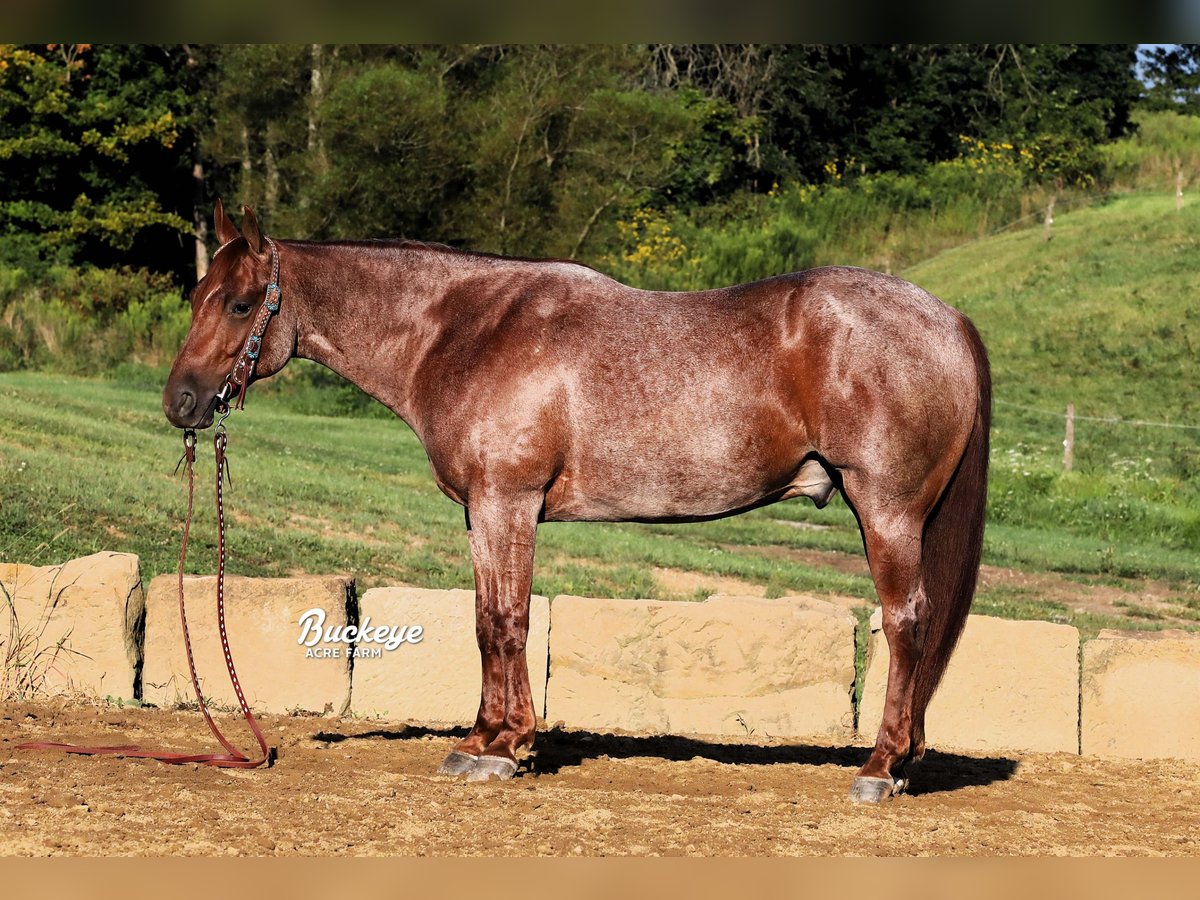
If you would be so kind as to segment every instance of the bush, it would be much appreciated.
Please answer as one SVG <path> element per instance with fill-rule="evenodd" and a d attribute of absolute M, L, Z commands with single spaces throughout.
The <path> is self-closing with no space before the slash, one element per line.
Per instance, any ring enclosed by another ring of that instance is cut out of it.
<path fill-rule="evenodd" d="M 297 358 L 290 361 L 282 372 L 257 386 L 253 390 L 278 397 L 286 408 L 293 412 L 306 415 L 345 416 L 392 419 L 394 414 L 350 382 L 320 364 L 307 360 Z"/>
<path fill-rule="evenodd" d="M 1047 190 L 1031 183 L 1031 168 L 1037 165 L 1007 144 L 989 145 L 975 140 L 961 158 L 931 165 L 920 175 L 883 172 L 852 177 L 836 173 L 827 184 L 778 186 L 766 196 L 740 196 L 721 207 L 689 211 L 638 209 L 618 223 L 618 247 L 597 261 L 599 268 L 626 282 L 646 289 L 697 290 L 739 283 L 827 264 L 853 264 L 891 272 L 1028 217 L 1045 204 Z"/>
<path fill-rule="evenodd" d="M 78 269 L 54 264 L 37 273 L 12 264 L 0 266 L 0 372 L 21 369 L 50 369 L 70 373 L 106 371 L 125 362 L 158 368 L 168 364 L 187 333 L 191 311 L 170 277 L 142 270 L 86 268 Z"/>
<path fill-rule="evenodd" d="M 1200 117 L 1170 112 L 1140 112 L 1134 116 L 1138 131 L 1128 137 L 1102 146 L 1101 150 L 1110 179 L 1124 188 L 1133 189 L 1150 188 L 1158 190 L 1174 189 L 1177 173 L 1182 171 L 1187 185 L 1195 184 L 1200 172 Z"/>

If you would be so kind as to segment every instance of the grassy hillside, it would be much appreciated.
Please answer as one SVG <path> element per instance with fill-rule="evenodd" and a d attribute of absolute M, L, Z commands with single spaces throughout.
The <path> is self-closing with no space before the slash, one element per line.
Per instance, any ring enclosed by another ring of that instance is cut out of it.
<path fill-rule="evenodd" d="M 1080 413 L 1200 424 L 1200 392 L 1194 390 L 1200 366 L 1200 307 L 1193 294 L 1200 285 L 1200 201 L 1192 200 L 1177 213 L 1168 194 L 1144 194 L 1122 197 L 1058 217 L 1046 242 L 1041 227 L 1006 233 L 948 251 L 903 273 L 972 316 L 989 344 L 997 389 L 1004 402 L 1057 408 L 1072 400 Z M 1183 459 L 1174 460 L 1182 477 L 1200 475 L 1200 456 L 1190 465 Z"/>
<path fill-rule="evenodd" d="M 1200 430 L 1131 424 L 1128 420 L 1200 426 L 1196 360 L 1200 345 L 1200 315 L 1193 300 L 1200 206 L 1175 213 L 1170 195 L 1134 196 L 1059 217 L 1048 244 L 1038 228 L 984 239 L 925 262 L 905 274 L 974 317 L 990 349 L 997 391 L 986 564 L 1057 574 L 1085 585 L 1119 585 L 1131 596 L 1141 589 L 1127 579 L 1154 578 L 1174 620 L 1200 620 Z M 300 412 L 294 398 L 263 384 L 231 423 L 231 572 L 261 575 L 350 570 L 366 585 L 397 580 L 435 587 L 470 586 L 471 577 L 461 510 L 436 491 L 421 449 L 406 427 L 391 418 L 327 418 Z M 87 380 L 32 373 L 0 375 L 0 561 L 50 562 L 103 548 L 138 552 L 147 576 L 173 570 L 184 500 L 182 485 L 170 475 L 178 454 L 178 434 L 163 421 L 154 379 Z M 541 530 L 535 590 L 621 596 L 686 596 L 749 583 L 775 595 L 804 589 L 873 597 L 860 563 L 861 545 L 852 516 L 839 499 L 823 512 L 797 500 L 719 522 L 683 525 L 548 525 Z M 1047 600 L 1043 585 L 1010 580 L 985 582 L 977 609 L 1006 615 L 1043 616 L 1092 628 L 1121 623 L 1065 601 Z M 191 571 L 212 569 L 211 460 L 202 452 L 199 515 Z M 1075 472 L 1062 472 L 1062 413 L 1067 401 L 1077 408 Z"/>
<path fill-rule="evenodd" d="M 988 345 L 994 373 L 996 403 L 990 511 L 995 524 L 1051 528 L 1063 537 L 1097 540 L 1091 551 L 1105 559 L 1103 568 L 1118 574 L 1146 574 L 1167 570 L 1170 557 L 1195 580 L 1200 537 L 1200 308 L 1194 300 L 1200 273 L 1200 205 L 1190 203 L 1178 214 L 1169 195 L 1137 195 L 1059 217 L 1047 243 L 1040 228 L 1000 235 L 945 254 L 911 269 L 906 275 L 972 316 Z M 1075 472 L 1063 473 L 1064 412 L 1068 403 L 1075 404 Z M 1005 531 L 996 528 L 991 551 L 1035 565 L 1036 551 L 996 547 Z"/>

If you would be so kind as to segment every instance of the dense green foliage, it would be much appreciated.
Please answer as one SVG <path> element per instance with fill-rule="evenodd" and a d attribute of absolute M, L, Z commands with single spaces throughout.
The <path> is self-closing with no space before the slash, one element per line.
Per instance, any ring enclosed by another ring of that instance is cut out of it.
<path fill-rule="evenodd" d="M 191 130 L 195 98 L 188 93 L 185 52 L 178 48 L 69 45 L 54 44 L 32 49 L 0 45 L 0 265 L 15 263 L 28 267 L 49 258 L 102 265 L 154 260 L 156 269 L 176 275 L 181 274 L 180 234 L 190 232 L 192 215 L 178 195 L 190 143 L 198 138 Z"/>
<path fill-rule="evenodd" d="M 1134 107 L 1190 110 L 1191 45 L 1163 49 L 1143 59 L 1148 88 L 1134 77 L 1135 45 L 421 45 L 57 45 L 0 46 L 0 369 L 52 366 L 67 370 L 103 367 L 128 357 L 156 363 L 178 335 L 179 314 L 165 298 L 165 275 L 181 299 L 213 244 L 208 224 L 213 198 L 253 205 L 273 234 L 305 238 L 413 237 L 503 253 L 576 257 L 641 286 L 698 289 L 828 262 L 852 262 L 892 271 L 1036 213 L 1050 193 L 1065 199 L 1149 174 L 1146 159 L 1171 174 L 1190 171 L 1192 118 L 1162 113 L 1185 127 L 1158 129 L 1149 153 L 1138 147 Z"/>
<path fill-rule="evenodd" d="M 0 329 L 0 371 L 30 368 L 51 368 L 66 372 L 112 371 L 128 363 L 159 368 L 170 362 L 186 335 L 191 316 L 170 276 L 137 270 L 84 267 L 78 269 L 59 264 L 34 273 L 17 267 L 0 268 L 0 308 L 3 312 L 3 325 Z"/>
<path fill-rule="evenodd" d="M 300 237 L 417 237 L 508 253 L 602 257 L 616 235 L 616 223 L 640 206 L 691 210 L 770 192 L 778 185 L 808 185 L 888 172 L 920 176 L 929 164 L 961 158 L 972 140 L 1006 146 L 1037 161 L 1022 172 L 1029 183 L 1092 184 L 1101 173 L 1100 145 L 1128 133 L 1140 88 L 1134 76 L 1135 45 L 641 45 L 635 46 L 49 45 L 0 49 L 0 261 L 15 252 L 99 265 L 118 263 L 172 273 L 183 286 L 192 278 L 187 231 L 205 240 L 202 225 L 214 196 L 252 204 L 277 233 Z"/>
<path fill-rule="evenodd" d="M 960 157 L 928 165 L 919 175 L 885 172 L 848 179 L 837 177 L 820 185 L 790 183 L 763 196 L 747 198 L 738 207 L 702 211 L 639 209 L 618 223 L 619 245 L 599 262 L 600 268 L 629 283 L 652 289 L 695 290 L 748 281 L 825 264 L 855 264 L 893 273 L 936 253 L 1022 219 L 1043 206 L 1046 193 L 1025 179 L 1029 165 L 1011 146 L 966 140 Z"/>

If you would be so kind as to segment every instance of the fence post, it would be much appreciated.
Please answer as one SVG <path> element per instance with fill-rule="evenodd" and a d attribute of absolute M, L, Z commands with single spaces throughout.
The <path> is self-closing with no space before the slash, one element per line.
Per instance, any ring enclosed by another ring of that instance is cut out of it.
<path fill-rule="evenodd" d="M 1075 408 L 1073 403 L 1068 403 L 1066 410 L 1066 415 L 1065 438 L 1063 442 L 1064 452 L 1063 465 L 1066 472 L 1072 471 L 1073 467 L 1074 434 L 1075 414 Z"/>
<path fill-rule="evenodd" d="M 1044 231 L 1043 236 L 1045 242 L 1051 240 L 1051 228 L 1053 221 L 1053 213 L 1057 197 L 1052 195 L 1047 206 L 1044 219 Z"/>

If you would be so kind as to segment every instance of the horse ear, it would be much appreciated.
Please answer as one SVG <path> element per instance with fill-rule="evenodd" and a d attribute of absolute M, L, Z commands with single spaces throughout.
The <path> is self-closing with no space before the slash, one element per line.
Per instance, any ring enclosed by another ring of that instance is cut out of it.
<path fill-rule="evenodd" d="M 223 246 L 240 235 L 236 227 L 224 209 L 222 201 L 219 197 L 215 202 L 214 219 L 215 232 L 220 246 Z"/>
<path fill-rule="evenodd" d="M 243 220 L 242 233 L 254 254 L 260 254 L 264 243 L 260 227 L 254 212 L 249 206 L 243 206 Z"/>

